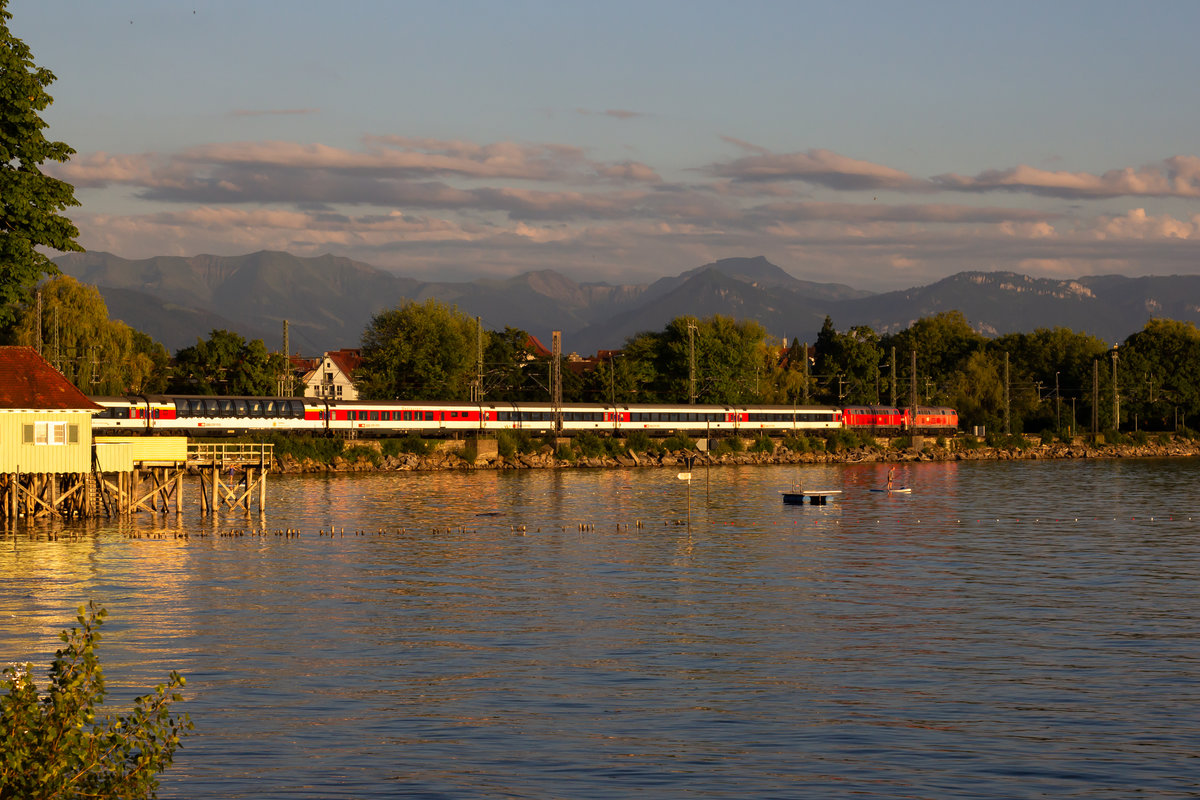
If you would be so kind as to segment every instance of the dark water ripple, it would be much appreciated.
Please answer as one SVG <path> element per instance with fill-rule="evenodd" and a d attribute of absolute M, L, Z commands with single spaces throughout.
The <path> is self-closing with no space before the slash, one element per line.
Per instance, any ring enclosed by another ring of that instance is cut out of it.
<path fill-rule="evenodd" d="M 81 536 L 49 540 L 51 528 L 20 526 L 0 541 L 0 659 L 46 664 L 76 604 L 95 597 L 112 611 L 101 652 L 116 704 L 178 668 L 188 676 L 187 707 L 198 727 L 164 780 L 161 796 L 174 798 L 609 797 L 1182 798 L 1200 793 L 1200 598 L 1200 465 L 1187 460 L 925 464 L 903 469 L 913 496 L 869 493 L 885 480 L 886 466 L 725 468 L 697 474 L 688 487 L 664 471 L 368 476 L 276 480 L 267 515 L 98 525 Z M 777 492 L 796 481 L 846 492 L 827 507 L 783 507 Z"/>

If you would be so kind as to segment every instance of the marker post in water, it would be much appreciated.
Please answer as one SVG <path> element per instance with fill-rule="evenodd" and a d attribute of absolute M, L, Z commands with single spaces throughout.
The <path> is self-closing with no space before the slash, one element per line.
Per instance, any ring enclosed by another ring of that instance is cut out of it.
<path fill-rule="evenodd" d="M 685 461 L 688 471 L 678 473 L 676 477 L 680 480 L 686 481 L 687 485 L 687 527 L 689 536 L 691 532 L 690 493 L 692 474 L 690 470 L 694 461 L 694 456 L 687 456 Z"/>

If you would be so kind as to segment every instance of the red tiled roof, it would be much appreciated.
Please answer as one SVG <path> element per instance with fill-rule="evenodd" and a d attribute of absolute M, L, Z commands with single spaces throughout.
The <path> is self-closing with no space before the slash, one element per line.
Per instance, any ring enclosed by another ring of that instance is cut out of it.
<path fill-rule="evenodd" d="M 345 376 L 350 377 L 362 361 L 359 349 L 344 348 L 336 351 L 330 351 L 325 354 L 338 368 Z"/>
<path fill-rule="evenodd" d="M 525 346 L 530 349 L 532 355 L 536 357 L 546 357 L 554 355 L 551 351 L 544 346 L 536 336 L 529 335 L 526 341 Z"/>
<path fill-rule="evenodd" d="M 7 409 L 52 410 L 102 410 L 100 406 L 90 400 L 55 369 L 31 347 L 2 346 L 0 350 L 0 408 Z"/>

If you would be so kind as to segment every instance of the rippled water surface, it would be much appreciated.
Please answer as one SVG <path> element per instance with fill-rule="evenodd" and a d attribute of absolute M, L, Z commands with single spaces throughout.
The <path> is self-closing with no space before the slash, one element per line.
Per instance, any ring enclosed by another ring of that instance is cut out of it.
<path fill-rule="evenodd" d="M 86 527 L 15 526 L 0 541 L 0 660 L 34 662 L 41 677 L 78 604 L 94 597 L 111 611 L 100 651 L 116 704 L 180 669 L 196 729 L 163 779 L 162 798 L 473 797 L 572 798 L 676 797 L 1057 798 L 1196 797 L 1200 787 L 1200 464 L 1190 460 L 919 464 L 901 467 L 897 482 L 915 487 L 912 495 L 882 495 L 886 465 L 726 468 L 694 471 L 690 487 L 667 470 L 406 474 L 272 479 L 267 515 L 222 514 L 215 523 L 196 514 Z M 844 492 L 829 506 L 784 506 L 778 492 L 796 483 Z"/>

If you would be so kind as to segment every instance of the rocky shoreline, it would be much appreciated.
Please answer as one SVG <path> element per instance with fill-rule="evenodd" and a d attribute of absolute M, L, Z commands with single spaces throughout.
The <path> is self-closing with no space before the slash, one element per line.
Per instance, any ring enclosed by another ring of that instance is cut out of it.
<path fill-rule="evenodd" d="M 876 462 L 889 463 L 915 462 L 1064 459 L 1178 458 L 1200 456 L 1200 443 L 1189 440 L 1173 440 L 1168 443 L 1126 444 L 1096 444 L 1077 441 L 1072 443 L 1032 444 L 1025 448 L 970 447 L 954 441 L 948 446 L 929 445 L 920 450 L 876 447 L 860 447 L 831 452 L 793 452 L 780 445 L 774 452 L 727 452 L 720 455 L 693 451 L 671 451 L 658 455 L 628 451 L 622 455 L 579 456 L 572 459 L 560 459 L 552 448 L 545 446 L 538 451 L 506 457 L 498 454 L 486 455 L 468 461 L 455 449 L 443 449 L 428 455 L 384 455 L 376 442 L 356 442 L 349 452 L 352 457 L 337 456 L 329 463 L 286 455 L 275 458 L 274 471 L 286 474 L 362 472 L 535 469 L 622 468 L 734 465 L 780 465 Z"/>

